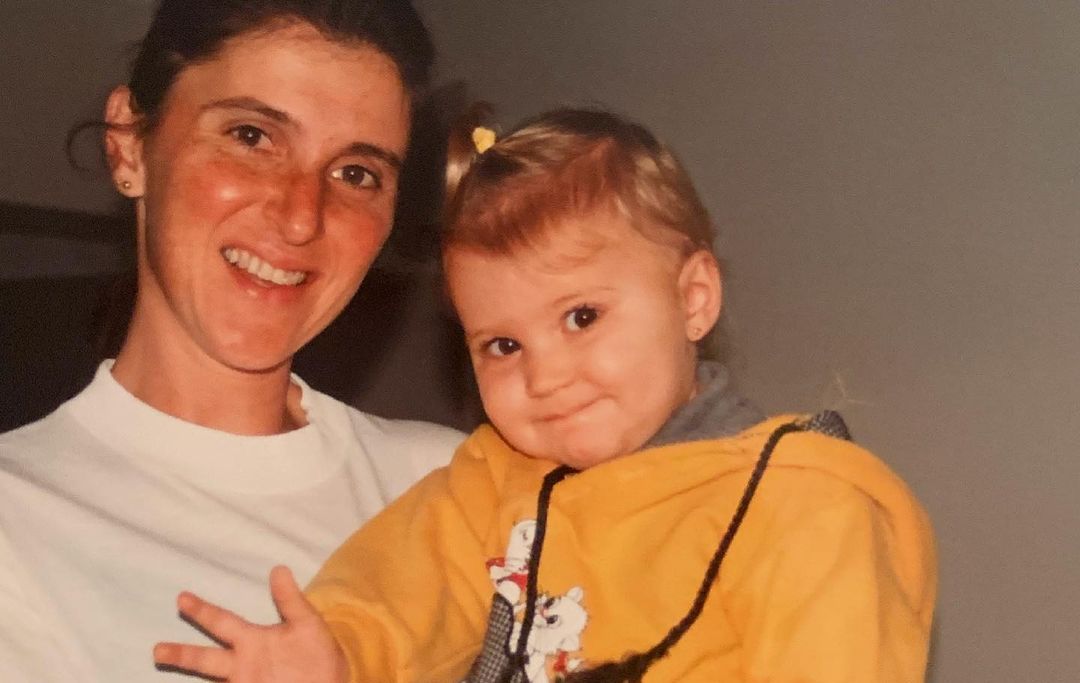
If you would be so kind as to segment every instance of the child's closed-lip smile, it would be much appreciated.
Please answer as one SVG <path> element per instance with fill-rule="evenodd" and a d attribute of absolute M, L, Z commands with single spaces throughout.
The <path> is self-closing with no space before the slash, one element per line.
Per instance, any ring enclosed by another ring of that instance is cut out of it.
<path fill-rule="evenodd" d="M 539 421 L 547 423 L 552 423 L 566 420 L 577 416 L 598 404 L 602 400 L 599 398 L 594 398 L 582 403 L 580 403 L 570 409 L 542 414 Z"/>

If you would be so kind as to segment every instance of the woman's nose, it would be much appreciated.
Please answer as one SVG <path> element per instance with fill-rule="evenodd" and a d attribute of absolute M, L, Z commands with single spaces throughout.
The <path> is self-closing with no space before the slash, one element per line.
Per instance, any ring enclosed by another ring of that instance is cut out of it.
<path fill-rule="evenodd" d="M 322 232 L 324 186 L 321 178 L 313 174 L 296 174 L 290 179 L 285 188 L 281 204 L 280 229 L 284 240 L 289 244 L 302 245 L 316 238 Z"/>

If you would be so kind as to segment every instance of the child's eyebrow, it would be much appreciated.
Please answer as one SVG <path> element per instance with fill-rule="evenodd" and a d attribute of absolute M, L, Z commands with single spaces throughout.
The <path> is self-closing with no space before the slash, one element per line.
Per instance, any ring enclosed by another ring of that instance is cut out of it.
<path fill-rule="evenodd" d="M 603 285 L 592 288 L 577 290 L 565 295 L 555 298 L 551 303 L 551 308 L 562 308 L 567 306 L 572 302 L 581 303 L 599 295 L 610 293 L 616 289 L 612 286 Z"/>

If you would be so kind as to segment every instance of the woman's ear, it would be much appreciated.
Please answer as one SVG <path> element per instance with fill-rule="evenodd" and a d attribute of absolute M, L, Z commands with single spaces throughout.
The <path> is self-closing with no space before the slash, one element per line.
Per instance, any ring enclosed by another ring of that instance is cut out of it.
<path fill-rule="evenodd" d="M 692 254 L 684 261 L 679 277 L 679 289 L 685 313 L 685 329 L 688 340 L 694 342 L 700 341 L 712 328 L 718 320 L 722 304 L 722 285 L 719 265 L 714 255 L 706 249 L 700 249 Z"/>
<path fill-rule="evenodd" d="M 139 117 L 133 109 L 131 92 L 127 86 L 118 86 L 112 90 L 107 100 L 105 110 L 105 121 L 107 125 L 104 137 L 106 155 L 113 180 L 120 193 L 130 198 L 137 198 L 143 196 L 145 185 L 145 177 L 142 150 L 142 138 L 139 127 Z"/>

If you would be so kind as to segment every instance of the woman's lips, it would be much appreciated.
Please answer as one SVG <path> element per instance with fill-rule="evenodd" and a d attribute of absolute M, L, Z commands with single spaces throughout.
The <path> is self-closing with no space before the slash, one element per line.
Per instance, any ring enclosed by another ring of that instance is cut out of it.
<path fill-rule="evenodd" d="M 285 286 L 297 286 L 306 280 L 308 273 L 304 271 L 283 269 L 242 248 L 234 247 L 227 247 L 220 252 L 227 262 L 237 269 L 244 271 L 261 281 L 270 284 Z"/>

